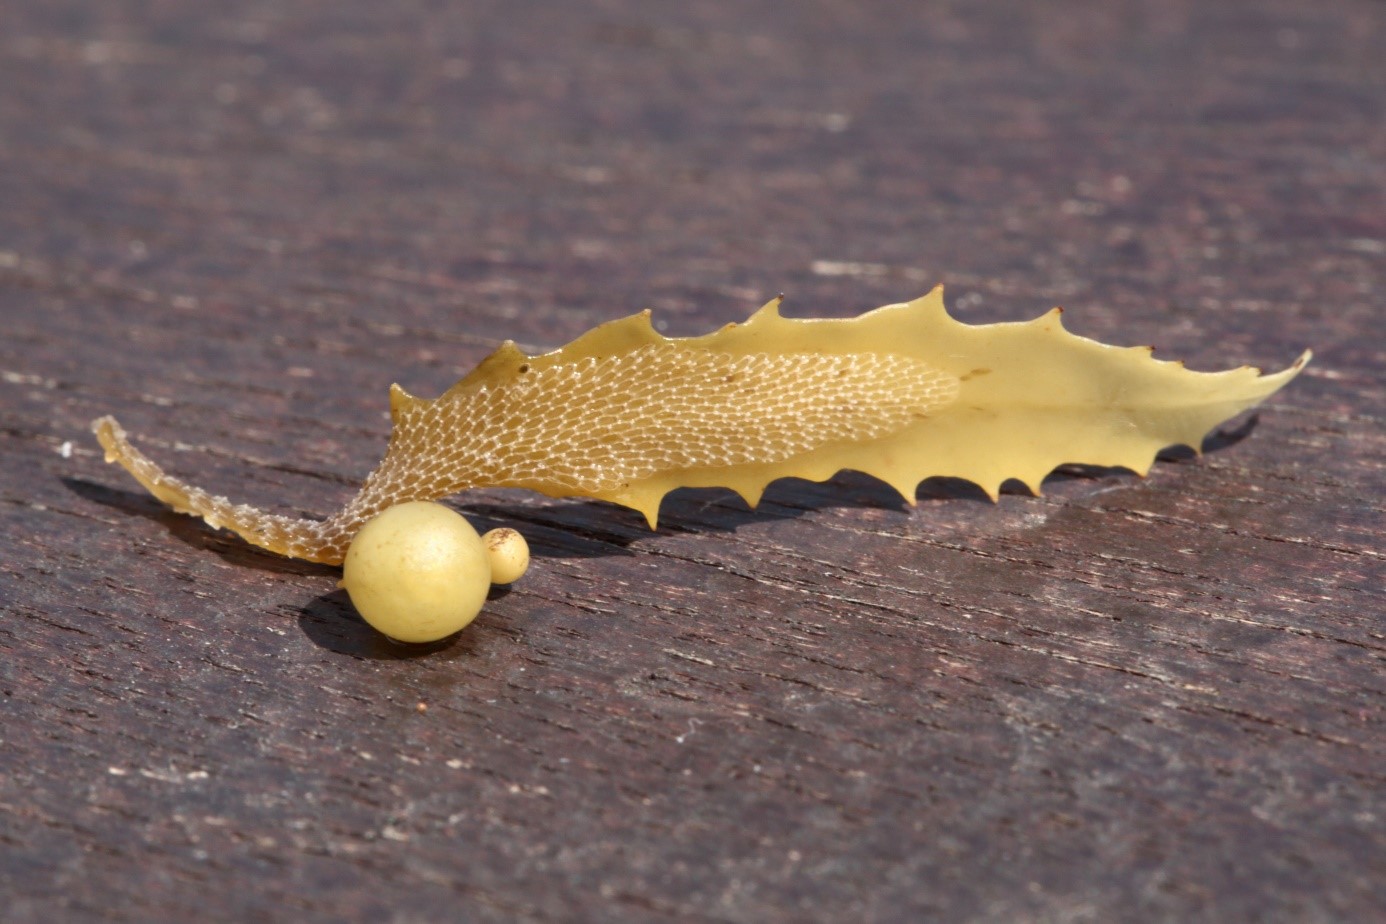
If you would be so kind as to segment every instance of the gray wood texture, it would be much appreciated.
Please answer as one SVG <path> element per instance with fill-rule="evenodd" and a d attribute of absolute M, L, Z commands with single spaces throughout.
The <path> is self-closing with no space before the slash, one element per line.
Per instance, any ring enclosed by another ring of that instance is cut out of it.
<path fill-rule="evenodd" d="M 0 9 L 0 911 L 6 922 L 107 920 L 1382 921 L 1386 890 L 1383 350 L 1386 340 L 1386 6 L 1378 2 L 670 2 L 176 2 L 8 0 Z M 454 641 L 417 650 L 391 646 L 358 621 L 328 568 L 278 560 L 163 509 L 99 456 L 88 421 L 114 412 L 152 455 L 213 490 L 286 511 L 331 512 L 383 453 L 388 383 L 436 395 L 503 339 L 550 348 L 598 323 L 650 306 L 671 335 L 709 331 L 785 291 L 790 315 L 844 315 L 918 295 L 940 281 L 963 320 L 1025 319 L 1062 303 L 1070 329 L 1114 343 L 1148 343 L 1197 369 L 1286 364 L 1306 345 L 1318 356 L 1302 378 L 1195 458 L 1175 453 L 1143 480 L 1119 471 L 1058 472 L 1040 499 L 1011 491 L 995 506 L 964 482 L 926 481 L 913 510 L 866 476 L 778 484 L 754 513 L 721 491 L 681 492 L 667 500 L 658 532 L 614 506 L 492 490 L 455 500 L 478 525 L 516 525 L 536 551 L 534 569 Z"/>

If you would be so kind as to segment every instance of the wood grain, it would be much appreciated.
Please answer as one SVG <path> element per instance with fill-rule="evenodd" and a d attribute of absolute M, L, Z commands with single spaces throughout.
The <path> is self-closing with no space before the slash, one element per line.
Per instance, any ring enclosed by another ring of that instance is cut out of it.
<path fill-rule="evenodd" d="M 1067 0 L 1061 3 L 556 3 L 290 2 L 241 5 L 15 0 L 0 7 L 0 889 L 5 921 L 362 920 L 1371 921 L 1386 907 L 1386 698 L 1382 497 L 1385 493 L 1386 7 L 1368 0 L 1247 4 Z M 327 568 L 277 560 L 162 509 L 101 458 L 86 425 L 113 412 L 154 456 L 208 487 L 292 513 L 334 510 L 384 451 L 387 384 L 436 395 L 504 338 L 551 348 L 598 322 L 651 306 L 669 334 L 703 333 L 787 291 L 786 313 L 840 316 L 919 294 L 941 280 L 965 321 L 1028 318 L 1059 302 L 1075 332 L 1187 359 L 1192 368 L 1284 364 L 1306 345 L 1318 356 L 1304 377 L 1196 459 L 1176 452 L 1143 480 L 1118 471 L 1068 471 L 992 505 L 972 485 L 926 481 L 913 510 L 865 476 L 776 484 L 755 513 L 725 492 L 677 492 L 654 532 L 617 507 L 491 490 L 456 500 L 478 526 L 517 525 L 536 551 L 535 567 L 455 641 L 417 650 L 391 646 L 358 621 Z"/>

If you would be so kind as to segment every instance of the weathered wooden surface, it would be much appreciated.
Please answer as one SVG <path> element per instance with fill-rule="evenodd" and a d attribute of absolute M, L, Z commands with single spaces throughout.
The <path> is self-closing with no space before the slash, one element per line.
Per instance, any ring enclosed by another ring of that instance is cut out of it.
<path fill-rule="evenodd" d="M 0 7 L 0 890 L 5 921 L 263 919 L 1314 921 L 1382 919 L 1386 863 L 1382 541 L 1386 170 L 1386 6 L 1375 2 L 756 3 L 448 4 L 295 1 L 238 5 L 12 0 Z M 87 422 L 111 411 L 170 467 L 241 499 L 325 514 L 381 455 L 387 383 L 436 394 L 504 337 L 538 348 L 648 305 L 674 334 L 707 331 L 785 290 L 790 314 L 845 314 L 919 294 L 939 280 L 963 319 L 1025 318 L 1061 302 L 1075 331 L 1117 342 L 1152 342 L 1196 368 L 1285 363 L 1307 344 L 1319 355 L 1307 374 L 1203 459 L 1161 463 L 1147 481 L 1116 473 L 1054 476 L 1043 499 L 1012 493 L 994 507 L 967 485 L 927 482 L 913 511 L 869 478 L 778 485 L 756 513 L 717 491 L 676 494 L 654 534 L 625 509 L 496 491 L 458 500 L 476 521 L 519 525 L 539 556 L 532 572 L 454 643 L 421 652 L 390 647 L 357 621 L 326 568 L 278 561 L 161 509 L 96 452 Z"/>

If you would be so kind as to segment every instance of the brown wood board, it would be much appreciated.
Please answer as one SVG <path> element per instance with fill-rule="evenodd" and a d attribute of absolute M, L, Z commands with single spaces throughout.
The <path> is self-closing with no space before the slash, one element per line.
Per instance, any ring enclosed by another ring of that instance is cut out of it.
<path fill-rule="evenodd" d="M 268 3 L 239 5 L 13 0 L 0 7 L 0 911 L 4 921 L 105 920 L 1360 920 L 1381 919 L 1386 887 L 1382 525 L 1386 243 L 1386 6 L 1376 2 L 746 3 Z M 843 315 L 916 296 L 941 281 L 962 320 L 1026 319 L 1060 303 L 1074 331 L 1208 368 L 1285 365 L 1305 345 L 1317 351 L 1308 373 L 1194 458 L 1175 452 L 1144 480 L 1115 470 L 1057 472 L 1039 498 L 1014 490 L 993 505 L 967 483 L 925 481 L 914 509 L 864 475 L 775 485 L 755 512 L 724 491 L 681 491 L 665 502 L 658 532 L 614 505 L 483 490 L 454 501 L 477 525 L 515 525 L 529 537 L 537 563 L 456 641 L 417 650 L 391 646 L 356 618 L 329 568 L 279 560 L 162 508 L 101 458 L 87 424 L 114 412 L 151 455 L 209 488 L 287 512 L 330 513 L 383 453 L 388 383 L 436 395 L 506 337 L 537 350 L 646 306 L 670 334 L 703 333 L 787 292 L 786 314 Z"/>

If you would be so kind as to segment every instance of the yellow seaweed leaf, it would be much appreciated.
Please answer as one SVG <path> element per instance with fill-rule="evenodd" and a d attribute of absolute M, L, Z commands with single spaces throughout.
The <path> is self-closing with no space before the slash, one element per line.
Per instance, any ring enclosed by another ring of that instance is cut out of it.
<path fill-rule="evenodd" d="M 769 482 L 789 476 L 823 481 L 843 469 L 857 469 L 884 480 L 912 502 L 918 482 L 935 474 L 968 479 L 995 498 L 1003 481 L 1014 477 L 1037 491 L 1043 478 L 1063 462 L 1124 467 L 1145 474 L 1162 447 L 1199 444 L 1215 425 L 1259 403 L 1291 380 L 1311 357 L 1307 350 L 1290 368 L 1267 376 L 1250 367 L 1205 374 L 1151 358 L 1149 347 L 1114 348 L 1064 331 L 1059 308 L 1029 322 L 967 326 L 946 314 L 941 287 L 910 303 L 890 305 L 851 319 L 792 319 L 781 317 L 777 298 L 745 321 L 701 337 L 669 339 L 653 331 L 647 312 L 599 326 L 557 351 L 530 357 L 508 341 L 437 400 L 417 399 L 395 385 L 391 391 L 392 435 L 386 456 L 346 508 L 324 522 L 277 516 L 209 494 L 167 474 L 132 446 L 114 418 L 104 416 L 93 425 L 110 461 L 118 461 L 158 498 L 275 553 L 338 564 L 360 525 L 385 508 L 411 500 L 432 500 L 475 487 L 521 487 L 556 496 L 588 496 L 638 509 L 654 527 L 662 497 L 676 487 L 729 487 L 754 506 Z"/>

